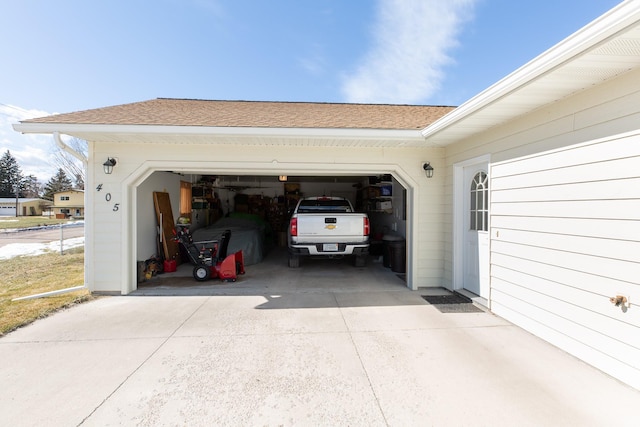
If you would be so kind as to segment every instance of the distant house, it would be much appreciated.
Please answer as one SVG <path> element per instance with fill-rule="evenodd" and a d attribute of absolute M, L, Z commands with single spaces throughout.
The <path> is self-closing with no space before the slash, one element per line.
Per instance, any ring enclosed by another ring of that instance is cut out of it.
<path fill-rule="evenodd" d="M 55 193 L 54 196 L 53 206 L 51 206 L 51 214 L 62 217 L 84 217 L 84 190 L 79 190 L 73 189 Z"/>
<path fill-rule="evenodd" d="M 16 215 L 16 198 L 0 198 L 0 216 L 38 216 L 42 215 L 44 210 L 52 203 L 47 200 L 36 198 L 21 198 L 17 199 L 17 203 L 18 215 Z"/>

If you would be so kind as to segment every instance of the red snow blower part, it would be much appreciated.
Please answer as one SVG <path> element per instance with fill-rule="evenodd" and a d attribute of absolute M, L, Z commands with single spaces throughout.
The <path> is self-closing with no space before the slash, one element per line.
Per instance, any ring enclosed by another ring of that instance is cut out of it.
<path fill-rule="evenodd" d="M 182 227 L 176 234 L 176 239 L 185 249 L 194 267 L 193 272 L 193 277 L 198 281 L 205 281 L 213 278 L 217 278 L 227 282 L 235 282 L 239 274 L 245 274 L 243 254 L 241 250 L 227 256 L 228 243 L 231 237 L 231 230 L 224 230 L 219 241 L 217 240 L 194 242 L 192 236 L 187 227 Z"/>

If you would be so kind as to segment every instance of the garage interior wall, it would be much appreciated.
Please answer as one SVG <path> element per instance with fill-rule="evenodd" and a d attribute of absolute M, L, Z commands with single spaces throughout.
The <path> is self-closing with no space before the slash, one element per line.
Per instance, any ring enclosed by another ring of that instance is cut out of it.
<path fill-rule="evenodd" d="M 169 172 L 156 171 L 137 187 L 137 260 L 146 260 L 157 253 L 155 240 L 157 224 L 155 214 L 152 193 L 156 191 L 169 192 L 174 218 L 178 219 L 180 207 L 177 201 L 182 180 L 196 184 L 203 178 L 199 174 L 177 174 Z M 271 176 L 256 177 L 238 176 L 223 176 L 218 178 L 213 190 L 221 201 L 223 216 L 234 211 L 234 197 L 239 194 L 262 196 L 268 199 L 284 196 L 284 183 Z M 369 177 L 356 176 L 350 177 L 340 177 L 340 181 L 351 180 L 350 182 L 334 182 L 331 176 L 322 179 L 323 182 L 306 181 L 304 177 L 298 177 L 293 181 L 287 180 L 288 184 L 294 183 L 300 186 L 301 197 L 318 196 L 326 195 L 347 198 L 355 207 L 358 189 L 369 185 Z M 406 238 L 406 204 L 404 187 L 392 177 L 392 210 L 383 212 L 368 212 L 372 222 L 372 233 L 388 234 L 392 233 Z M 192 232 L 199 227 L 209 225 L 205 220 L 208 216 L 207 209 L 192 209 Z M 237 185 L 238 191 L 232 188 Z"/>
<path fill-rule="evenodd" d="M 155 237 L 157 234 L 157 223 L 156 214 L 154 206 L 153 192 L 169 192 L 173 216 L 176 220 L 179 216 L 179 192 L 181 176 L 173 173 L 158 171 L 149 176 L 146 180 L 137 187 L 137 228 L 136 232 L 137 246 L 136 260 L 146 260 L 157 254 Z"/>

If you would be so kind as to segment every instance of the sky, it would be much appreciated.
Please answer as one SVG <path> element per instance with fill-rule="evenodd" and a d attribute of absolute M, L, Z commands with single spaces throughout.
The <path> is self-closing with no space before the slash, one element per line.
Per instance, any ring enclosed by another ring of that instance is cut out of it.
<path fill-rule="evenodd" d="M 456 106 L 462 104 L 620 3 L 620 0 L 267 0 L 55 0 L 3 0 L 0 6 L 0 155 L 9 150 L 26 175 L 34 175 L 45 184 L 58 168 L 51 156 L 56 146 L 51 136 L 20 135 L 10 125 L 24 119 L 166 97 L 220 100 L 382 103 Z"/>

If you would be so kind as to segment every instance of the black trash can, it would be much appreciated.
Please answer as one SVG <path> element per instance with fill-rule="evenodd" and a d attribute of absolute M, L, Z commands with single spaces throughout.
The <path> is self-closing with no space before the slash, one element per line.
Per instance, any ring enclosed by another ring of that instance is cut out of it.
<path fill-rule="evenodd" d="M 400 241 L 404 242 L 404 239 L 402 237 L 394 235 L 383 235 L 383 266 L 388 268 L 392 267 L 393 256 L 392 251 L 392 244 Z"/>
<path fill-rule="evenodd" d="M 406 273 L 406 242 L 403 238 L 403 240 L 390 241 L 389 243 L 391 263 L 391 271 L 398 273 Z"/>

